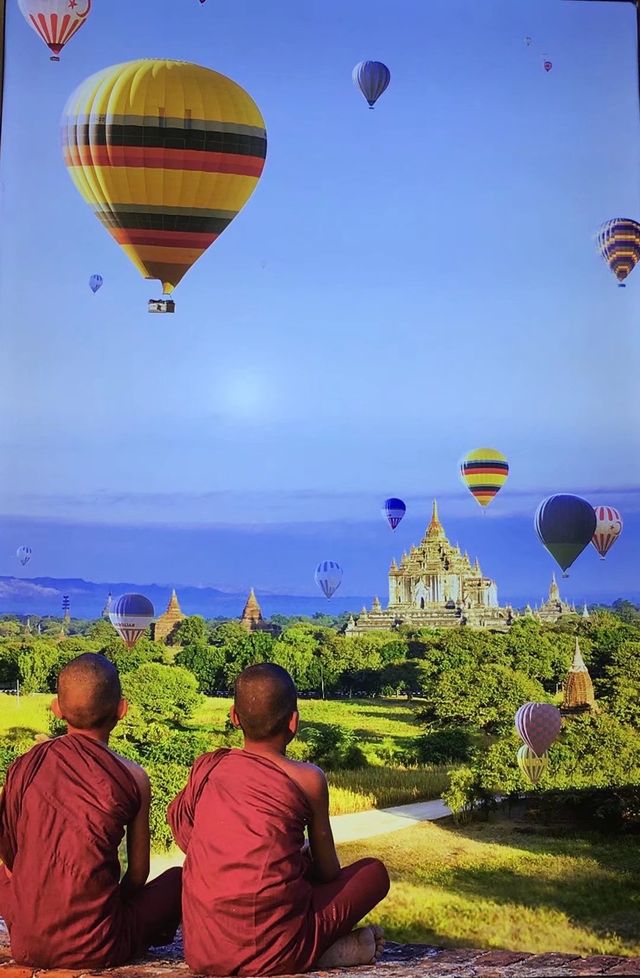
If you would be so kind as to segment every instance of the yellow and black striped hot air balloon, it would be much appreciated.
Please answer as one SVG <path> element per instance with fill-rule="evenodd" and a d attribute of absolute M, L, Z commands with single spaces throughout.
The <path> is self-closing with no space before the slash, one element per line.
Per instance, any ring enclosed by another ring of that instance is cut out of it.
<path fill-rule="evenodd" d="M 145 278 L 161 280 L 165 294 L 170 294 L 193 264 L 227 227 L 254 191 L 263 169 L 266 155 L 266 132 L 262 115 L 250 95 L 231 79 L 210 69 L 193 64 L 168 60 L 136 60 L 104 69 L 82 82 L 70 97 L 65 108 L 62 126 L 64 161 L 77 188 L 96 215 Z"/>
<path fill-rule="evenodd" d="M 505 456 L 499 451 L 489 448 L 481 448 L 469 452 L 460 463 L 460 471 L 462 480 L 481 507 L 487 507 L 492 501 L 505 483 L 509 473 L 509 466 Z"/>

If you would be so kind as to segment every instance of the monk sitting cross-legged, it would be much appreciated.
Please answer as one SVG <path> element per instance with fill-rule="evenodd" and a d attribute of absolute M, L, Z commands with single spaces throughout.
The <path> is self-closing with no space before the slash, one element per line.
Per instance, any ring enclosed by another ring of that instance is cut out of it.
<path fill-rule="evenodd" d="M 109 734 L 127 711 L 116 667 L 103 656 L 91 653 L 79 656 L 63 667 L 58 680 L 58 694 L 52 705 L 53 712 L 67 723 L 67 735 L 38 744 L 10 766 L 0 801 L 0 914 L 8 924 L 12 954 L 17 962 L 41 968 L 97 968 L 122 964 L 148 947 L 171 942 L 180 919 L 181 870 L 173 868 L 145 887 L 149 869 L 149 780 L 143 769 L 108 748 Z M 128 867 L 122 880 L 117 850 L 126 830 Z"/>
<path fill-rule="evenodd" d="M 285 751 L 298 729 L 297 692 L 289 673 L 275 664 L 260 664 L 249 667 L 237 678 L 231 720 L 244 733 L 244 750 L 224 749 L 200 757 L 194 764 L 188 784 L 170 806 L 168 816 L 177 843 L 186 854 L 183 879 L 183 928 L 186 960 L 192 970 L 209 976 L 291 974 L 315 968 L 375 963 L 383 950 L 382 929 L 373 926 L 353 931 L 354 925 L 384 898 L 390 886 L 387 871 L 378 859 L 363 859 L 341 870 L 336 852 L 328 815 L 328 786 L 323 772 L 315 765 L 288 760 Z M 305 827 L 309 836 L 309 852 L 304 845 Z"/>

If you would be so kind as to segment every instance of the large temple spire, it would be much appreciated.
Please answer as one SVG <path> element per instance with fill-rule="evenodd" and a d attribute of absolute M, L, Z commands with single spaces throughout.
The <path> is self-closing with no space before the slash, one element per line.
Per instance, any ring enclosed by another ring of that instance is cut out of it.
<path fill-rule="evenodd" d="M 431 521 L 427 529 L 427 538 L 440 537 L 445 538 L 445 531 L 439 519 L 437 502 L 434 498 L 433 502 L 432 515 Z"/>

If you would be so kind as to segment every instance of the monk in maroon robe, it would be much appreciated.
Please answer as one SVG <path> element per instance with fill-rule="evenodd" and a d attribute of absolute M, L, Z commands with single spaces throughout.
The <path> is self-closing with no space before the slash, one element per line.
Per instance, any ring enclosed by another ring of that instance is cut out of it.
<path fill-rule="evenodd" d="M 388 893 L 389 879 L 384 865 L 376 859 L 363 859 L 341 870 L 329 822 L 327 779 L 315 765 L 289 760 L 284 754 L 298 727 L 297 693 L 290 675 L 277 665 L 261 664 L 247 668 L 237 680 L 231 718 L 244 732 L 244 750 L 222 749 L 199 758 L 192 768 L 189 783 L 169 807 L 168 818 L 176 841 L 186 854 L 183 875 L 183 929 L 186 961 L 194 972 L 211 975 L 246 975 L 295 974 L 315 966 L 321 968 L 373 963 L 383 951 L 382 929 L 374 926 L 351 930 Z M 309 847 L 305 847 L 305 827 L 309 836 Z"/>
<path fill-rule="evenodd" d="M 98 968 L 121 965 L 150 946 L 170 943 L 180 920 L 181 871 L 174 869 L 145 886 L 149 870 L 149 780 L 143 769 L 108 749 L 109 733 L 127 712 L 116 667 L 102 655 L 84 654 L 66 665 L 60 673 L 53 713 L 67 721 L 68 734 L 37 745 L 10 765 L 0 803 L 0 914 L 8 925 L 14 960 L 40 968 Z M 128 867 L 122 881 L 117 851 L 126 830 Z"/>

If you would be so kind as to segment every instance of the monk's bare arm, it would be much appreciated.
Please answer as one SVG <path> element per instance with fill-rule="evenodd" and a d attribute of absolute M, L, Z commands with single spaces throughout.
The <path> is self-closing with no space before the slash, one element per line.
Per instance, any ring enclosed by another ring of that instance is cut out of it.
<path fill-rule="evenodd" d="M 146 883 L 150 868 L 150 838 L 149 813 L 151 796 L 149 779 L 145 771 L 137 765 L 131 764 L 130 769 L 134 775 L 140 792 L 141 802 L 140 808 L 134 819 L 127 827 L 127 851 L 128 867 L 122 882 L 122 886 L 130 890 L 140 888 Z"/>
<path fill-rule="evenodd" d="M 340 871 L 340 865 L 336 850 L 329 818 L 329 796 L 326 778 L 322 770 L 312 765 L 306 765 L 303 780 L 303 787 L 309 801 L 311 810 L 311 817 L 308 828 L 310 847 L 313 860 L 314 877 L 320 882 L 329 882 L 336 878 Z"/>

